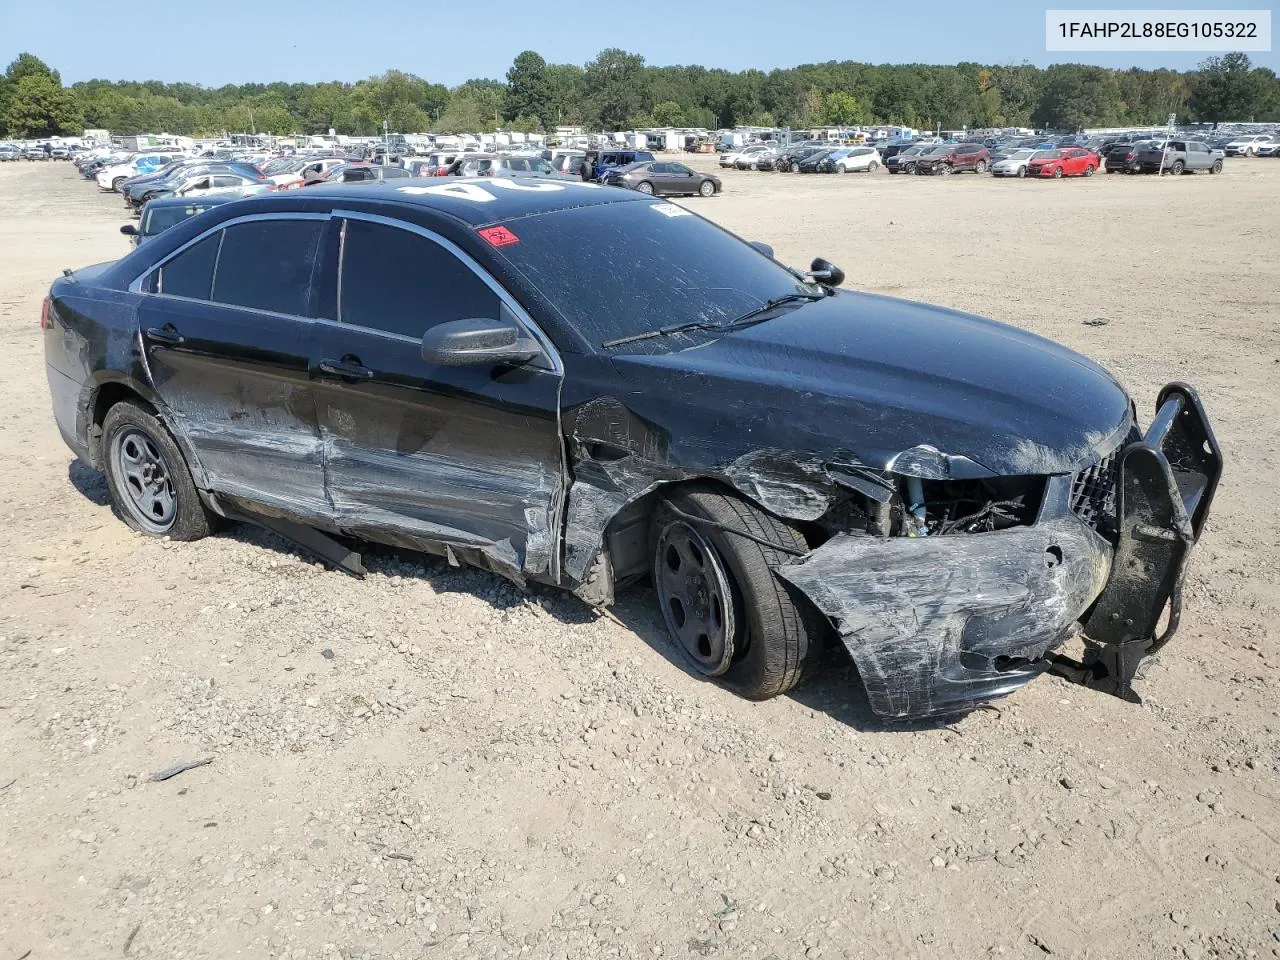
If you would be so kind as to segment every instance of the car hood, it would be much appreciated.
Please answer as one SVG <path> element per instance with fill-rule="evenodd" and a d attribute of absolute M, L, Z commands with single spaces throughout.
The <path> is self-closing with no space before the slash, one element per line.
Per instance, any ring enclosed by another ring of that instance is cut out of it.
<path fill-rule="evenodd" d="M 952 457 L 967 457 L 994 475 L 1037 475 L 1072 472 L 1117 447 L 1130 427 L 1132 405 L 1121 386 L 1101 366 L 1051 341 L 1013 327 L 957 311 L 875 295 L 843 292 L 699 345 L 668 353 L 614 357 L 615 369 L 659 402 L 698 412 L 694 418 L 720 437 L 730 434 L 755 448 L 774 448 L 823 457 L 848 458 L 884 470 L 897 454 L 925 444 Z M 674 416 L 655 412 L 660 423 Z"/>

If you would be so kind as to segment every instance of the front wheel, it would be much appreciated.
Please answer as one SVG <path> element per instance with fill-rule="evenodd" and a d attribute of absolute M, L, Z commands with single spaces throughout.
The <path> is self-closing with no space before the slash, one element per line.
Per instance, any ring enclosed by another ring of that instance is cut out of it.
<path fill-rule="evenodd" d="M 714 183 L 709 180 L 703 180 L 699 187 L 698 192 L 702 197 L 710 197 L 714 195 L 716 191 Z"/>
<path fill-rule="evenodd" d="M 1056 179 L 1061 179 L 1064 175 L 1063 168 L 1059 167 L 1055 167 L 1053 171 L 1053 177 Z"/>
<path fill-rule="evenodd" d="M 795 596 L 772 571 L 808 546 L 798 530 L 738 497 L 705 485 L 680 488 L 658 503 L 652 523 L 654 585 L 669 634 L 691 667 L 704 676 L 721 677 L 728 686 L 750 699 L 766 699 L 787 692 L 798 683 L 818 653 L 824 632 L 823 621 L 803 599 Z"/>
<path fill-rule="evenodd" d="M 1017 169 L 1016 176 L 1019 178 L 1025 178 L 1027 173 L 1027 168 L 1024 166 L 1019 166 Z"/>
<path fill-rule="evenodd" d="M 1209 171 L 1213 176 L 1221 173 L 1223 168 L 1222 160 L 1216 160 L 1211 167 Z"/>
<path fill-rule="evenodd" d="M 653 185 L 647 181 L 641 181 L 636 187 L 637 191 L 647 195 L 652 195 L 654 191 Z"/>
<path fill-rule="evenodd" d="M 982 174 L 986 172 L 987 167 L 986 162 L 981 160 L 976 163 L 974 170 L 978 174 Z"/>
<path fill-rule="evenodd" d="M 909 163 L 901 166 L 901 172 L 908 174 L 913 174 L 917 172 L 917 166 L 913 163 Z"/>
<path fill-rule="evenodd" d="M 107 484 L 115 512 L 128 526 L 146 535 L 185 541 L 201 539 L 212 532 L 214 520 L 201 501 L 182 454 L 167 430 L 149 410 L 132 401 L 123 401 L 110 408 L 104 420 L 102 437 Z"/>
<path fill-rule="evenodd" d="M 954 171 L 950 163 L 943 163 L 935 167 L 935 172 L 940 175 L 949 175 Z"/>

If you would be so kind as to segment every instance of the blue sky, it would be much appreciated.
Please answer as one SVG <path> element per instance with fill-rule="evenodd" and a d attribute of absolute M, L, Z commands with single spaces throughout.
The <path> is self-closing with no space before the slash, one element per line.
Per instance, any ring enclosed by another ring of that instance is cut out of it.
<path fill-rule="evenodd" d="M 477 76 L 502 78 L 516 53 L 532 47 L 552 62 L 584 63 L 605 47 L 620 46 L 658 65 L 693 63 L 730 69 L 786 67 L 808 62 L 848 59 L 870 62 L 1085 62 L 1104 66 L 1192 68 L 1206 53 L 1109 54 L 1047 54 L 1044 49 L 1045 7 L 1201 9 L 1265 8 L 1255 0 L 1109 4 L 1098 0 L 1055 0 L 1051 3 L 921 0 L 829 3 L 816 0 L 785 5 L 773 0 L 677 0 L 671 5 L 641 2 L 541 3 L 524 0 L 482 0 L 462 14 L 447 0 L 224 0 L 213 3 L 150 2 L 122 7 L 95 0 L 56 0 L 55 4 L 0 0 L 0 65 L 27 49 L 57 68 L 68 83 L 91 78 L 184 81 L 212 85 L 241 82 L 355 80 L 395 67 L 450 86 Z M 1280 70 L 1280 60 L 1275 52 L 1250 54 L 1255 63 Z M 123 25 L 135 20 L 143 29 L 126 40 Z"/>

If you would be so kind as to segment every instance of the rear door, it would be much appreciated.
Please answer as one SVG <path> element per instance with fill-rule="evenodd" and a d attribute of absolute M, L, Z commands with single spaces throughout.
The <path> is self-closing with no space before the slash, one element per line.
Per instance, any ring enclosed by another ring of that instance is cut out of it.
<path fill-rule="evenodd" d="M 517 367 L 502 365 L 430 366 L 421 356 L 421 337 L 435 323 L 467 318 L 513 315 L 532 328 L 522 310 L 478 265 L 448 241 L 419 227 L 350 211 L 335 221 L 327 269 L 335 272 L 333 321 L 317 324 L 315 383 L 318 421 L 325 448 L 325 487 L 340 528 L 353 534 L 418 548 L 444 544 L 469 560 L 514 577 L 558 578 L 557 543 L 564 471 L 558 410 L 561 369 L 548 344 L 544 358 Z"/>
<path fill-rule="evenodd" d="M 645 177 L 653 184 L 655 193 L 661 195 L 673 193 L 668 163 L 654 162 L 648 165 Z"/>
<path fill-rule="evenodd" d="M 194 452 L 209 488 L 245 507 L 263 507 L 323 524 L 329 513 L 324 493 L 320 439 L 309 375 L 316 251 L 328 217 L 289 214 L 234 220 L 182 249 L 134 286 L 142 294 L 137 319 L 152 383 L 172 415 L 173 426 Z"/>

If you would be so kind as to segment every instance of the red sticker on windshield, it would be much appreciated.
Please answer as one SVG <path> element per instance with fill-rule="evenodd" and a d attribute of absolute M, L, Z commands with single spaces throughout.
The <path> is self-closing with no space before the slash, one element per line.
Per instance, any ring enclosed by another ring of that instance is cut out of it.
<path fill-rule="evenodd" d="M 479 235 L 494 247 L 502 247 L 520 242 L 518 236 L 504 226 L 496 226 L 478 230 Z"/>

